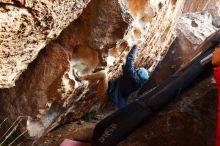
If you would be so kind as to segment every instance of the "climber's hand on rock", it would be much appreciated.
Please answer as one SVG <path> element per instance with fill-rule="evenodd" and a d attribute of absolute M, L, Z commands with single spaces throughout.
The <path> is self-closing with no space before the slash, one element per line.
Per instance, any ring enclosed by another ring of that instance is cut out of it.
<path fill-rule="evenodd" d="M 78 79 L 81 80 L 85 80 L 85 77 L 83 76 L 79 76 Z"/>
<path fill-rule="evenodd" d="M 98 66 L 100 67 L 96 67 L 93 71 L 93 73 L 103 70 L 105 70 L 105 67 L 103 66 Z"/>
<path fill-rule="evenodd" d="M 136 26 L 136 28 L 135 26 L 133 32 L 136 37 L 140 37 L 142 33 L 140 28 Z"/>
<path fill-rule="evenodd" d="M 142 40 L 141 39 L 137 39 L 135 42 L 136 45 L 141 45 L 142 44 Z"/>

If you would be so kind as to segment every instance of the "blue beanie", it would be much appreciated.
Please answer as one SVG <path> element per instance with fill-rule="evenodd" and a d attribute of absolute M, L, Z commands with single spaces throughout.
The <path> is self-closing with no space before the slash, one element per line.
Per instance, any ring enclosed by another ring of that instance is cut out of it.
<path fill-rule="evenodd" d="M 147 69 L 146 71 L 146 69 L 142 67 L 138 69 L 137 72 L 138 75 L 143 82 L 149 79 L 149 74 Z"/>

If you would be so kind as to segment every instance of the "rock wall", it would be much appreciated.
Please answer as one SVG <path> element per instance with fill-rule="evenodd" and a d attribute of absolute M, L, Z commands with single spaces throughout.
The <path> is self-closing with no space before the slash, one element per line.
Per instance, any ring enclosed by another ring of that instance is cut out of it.
<path fill-rule="evenodd" d="M 179 146 L 186 146 L 184 145 L 192 146 L 199 145 L 206 146 L 215 145 L 215 139 L 217 111 L 217 90 L 213 81 L 212 70 L 209 70 L 206 74 L 198 80 L 185 92 L 179 96 L 159 113 L 148 120 L 128 137 L 118 145 L 120 146 L 135 145 L 141 146 L 147 145 L 152 146 L 156 145 L 161 146 L 167 145 L 172 146 L 178 145 Z M 217 30 L 219 30 L 219 26 L 214 24 L 215 18 L 219 13 L 219 1 L 200 1 L 199 4 L 194 1 L 186 1 L 184 9 L 185 13 L 181 17 L 177 25 L 177 37 L 171 46 L 165 58 L 158 66 L 154 73 L 152 74 L 150 82 L 145 85 L 140 92 L 143 92 L 159 84 L 168 78 L 168 77 L 187 65 L 201 50 L 198 47 L 204 39 Z M 213 6 L 217 7 L 213 10 Z"/>
<path fill-rule="evenodd" d="M 175 36 L 173 32 L 175 27 L 176 22 L 181 13 L 184 1 L 139 1 L 114 0 L 110 1 L 106 0 L 92 0 L 77 20 L 77 18 L 89 1 L 3 1 L 1 3 L 1 15 L 3 19 L 1 34 L 2 57 L 1 72 L 1 86 L 9 89 L 1 89 L 0 93 L 1 105 L 1 117 L 4 118 L 6 114 L 12 121 L 19 116 L 30 116 L 38 120 L 40 126 L 52 128 L 62 122 L 73 120 L 80 117 L 85 113 L 97 109 L 97 100 L 94 94 L 88 95 L 96 88 L 94 83 L 85 82 L 83 83 L 76 81 L 73 75 L 73 70 L 80 74 L 84 74 L 89 72 L 100 66 L 108 67 L 110 77 L 114 77 L 120 75 L 120 67 L 130 45 L 138 38 L 142 39 L 143 43 L 138 62 L 141 65 L 151 67 L 151 71 L 153 71 L 157 63 L 162 60 Z M 117 51 L 112 56 L 112 66 L 109 66 L 106 57 L 111 54 L 109 50 Z M 80 45 L 81 55 L 74 54 L 74 48 Z M 12 16 L 14 21 L 9 21 Z M 16 80 L 16 87 L 13 87 Z M 13 27 L 17 29 L 8 29 Z M 28 121 L 30 127 L 31 121 Z M 138 6 L 142 6 L 140 10 Z"/>
<path fill-rule="evenodd" d="M 23 71 L 27 69 L 29 63 L 31 63 L 37 56 L 40 50 L 44 48 L 49 42 L 57 37 L 63 29 L 69 25 L 72 21 L 78 17 L 85 7 L 90 0 L 83 0 L 85 1 L 77 0 L 73 1 L 69 0 L 59 1 L 45 0 L 41 1 L 35 0 L 27 0 L 29 1 L 21 0 L 0 0 L 0 17 L 1 21 L 0 26 L 0 39 L 1 37 L 0 44 L 1 49 L 0 56 L 0 88 L 7 88 L 15 86 L 15 81 L 19 78 Z"/>
<path fill-rule="evenodd" d="M 137 64 L 143 66 L 148 67 L 151 72 L 154 71 L 159 62 L 163 59 L 175 37 L 174 29 L 175 30 L 177 21 L 182 12 L 185 0 L 161 0 L 157 1 L 129 0 L 93 0 L 87 5 L 88 1 L 46 1 L 42 2 L 34 1 L 22 1 L 18 2 L 12 1 L 4 1 L 0 3 L 3 6 L 0 13 L 7 23 L 2 28 L 2 51 L 4 51 L 1 58 L 3 62 L 0 73 L 1 85 L 3 88 L 10 87 L 9 89 L 0 89 L 0 111 L 1 109 L 0 117 L 3 118 L 7 115 L 12 121 L 21 115 L 37 118 L 38 123 L 45 128 L 47 132 L 61 123 L 69 121 L 73 121 L 77 119 L 87 112 L 97 110 L 99 101 L 95 97 L 94 90 L 97 84 L 90 82 L 78 82 L 73 75 L 73 71 L 77 72 L 81 75 L 89 72 L 100 66 L 104 66 L 108 71 L 110 78 L 120 75 L 121 66 L 130 46 L 138 38 L 142 40 L 141 49 L 137 60 Z M 16 13 L 18 22 L 26 23 L 28 27 L 24 27 L 24 31 L 20 31 L 23 24 L 7 21 L 12 17 L 10 13 Z M 15 32 L 11 32 L 7 29 L 3 28 L 12 28 L 15 24 L 19 26 Z M 10 36 L 12 41 L 8 43 L 7 34 L 15 34 Z M 76 54 L 74 50 L 79 46 L 80 54 Z M 111 64 L 106 60 L 107 56 L 111 58 Z M 16 86 L 12 87 L 13 85 L 16 80 Z M 28 125 L 31 127 L 31 120 Z M 82 9 L 87 6 L 82 13 Z M 39 133 L 43 134 L 44 130 Z M 185 5 L 185 9 L 189 7 Z M 25 19 L 21 18 L 25 15 Z M 14 63 L 10 63 L 13 59 Z"/>
<path fill-rule="evenodd" d="M 123 146 L 143 146 L 148 145 L 153 146 L 157 145 L 160 146 L 169 145 L 174 146 L 178 145 L 183 146 L 187 145 L 192 146 L 196 145 L 209 146 L 215 144 L 216 118 L 217 110 L 217 91 L 213 81 L 212 71 L 210 70 L 203 77 L 196 81 L 194 85 L 184 93 L 177 97 L 178 98 L 156 115 L 149 119 L 128 137 L 118 145 Z M 183 67 L 183 65 L 190 63 L 190 60 L 201 51 L 199 47 L 197 49 L 198 44 L 193 44 L 185 37 L 183 33 L 179 32 L 178 36 L 172 44 L 166 56 L 153 73 L 149 82 L 144 86 L 140 92 L 143 92 L 151 88 L 165 80 L 171 75 Z M 83 130 L 87 126 L 77 125 L 76 127 L 76 123 L 72 123 L 64 127 L 68 129 L 75 128 L 71 132 L 63 130 L 63 127 L 57 129 L 49 133 L 38 141 L 37 145 L 42 145 L 45 143 L 52 146 L 53 145 L 60 144 L 65 137 L 72 139 L 77 138 L 74 132 L 80 129 Z M 188 21 L 180 21 L 181 25 L 188 25 Z M 93 124 L 99 122 L 91 120 L 89 124 Z M 211 22 L 205 29 L 209 30 L 208 26 L 213 22 Z M 190 29 L 188 31 L 192 31 L 195 29 Z M 197 41 L 201 38 L 198 36 Z M 181 16 L 185 18 L 185 15 Z M 206 18 L 205 14 L 203 18 Z M 214 26 L 210 27 L 214 29 Z"/>
<path fill-rule="evenodd" d="M 108 73 L 110 78 L 117 76 L 121 73 L 121 66 L 126 55 L 128 51 L 130 43 L 133 43 L 139 36 L 143 43 L 142 49 L 140 51 L 140 55 L 137 60 L 137 64 L 140 64 L 144 66 L 151 66 L 150 70 L 153 71 L 156 66 L 162 59 L 165 55 L 168 48 L 174 37 L 173 33 L 174 27 L 175 29 L 176 20 L 181 13 L 181 9 L 183 5 L 183 0 L 176 3 L 167 2 L 149 3 L 151 2 L 143 3 L 145 9 L 151 10 L 155 13 L 154 17 L 150 16 L 146 16 L 146 14 L 142 14 L 141 10 L 136 11 L 137 17 L 132 15 L 132 11 L 130 17 L 128 17 L 129 12 L 131 8 L 129 6 L 129 2 L 133 2 L 138 3 L 140 1 L 119 1 L 120 6 L 121 4 L 122 18 L 117 21 L 122 21 L 129 22 L 126 29 L 124 29 L 125 33 L 123 37 L 115 42 L 116 45 L 111 48 L 112 46 L 107 47 L 108 50 L 114 49 L 118 52 L 116 56 L 113 56 L 114 60 L 113 65 L 109 66 L 107 61 L 107 67 Z M 73 101 L 68 103 L 65 107 L 73 110 L 68 110 L 59 116 L 59 117 L 49 129 L 56 126 L 60 122 L 72 121 L 80 117 L 83 113 L 91 111 L 97 109 L 98 104 L 95 94 L 91 94 L 91 91 L 94 91 L 94 84 L 88 83 L 90 84 L 84 84 L 87 88 L 80 86 L 85 89 L 89 89 L 89 92 L 84 93 L 79 96 L 74 96 L 78 92 L 73 92 L 71 96 L 65 98 Z M 100 56 L 104 56 L 106 49 L 103 45 L 93 49 L 102 50 Z M 73 67 L 71 66 L 73 65 L 71 62 L 69 73 L 70 74 L 72 68 L 76 69 L 79 68 L 79 64 Z M 170 17 L 172 11 L 176 17 Z M 91 44 L 83 42 L 88 46 L 92 48 Z M 78 100 L 83 99 L 78 102 L 74 102 L 74 98 Z M 157 8 L 159 3 L 162 7 Z M 132 22 L 130 19 L 131 15 L 133 20 Z M 168 40 L 164 41 L 165 37 Z M 168 17 L 161 17 L 165 15 Z M 84 15 L 82 14 L 82 20 Z M 150 17 L 152 19 L 146 19 Z M 161 35 L 163 37 L 158 37 Z M 151 53 L 146 53 L 148 51 Z"/>
<path fill-rule="evenodd" d="M 211 8 L 209 7 L 219 7 L 220 3 L 218 0 L 200 0 L 199 2 L 195 0 L 190 0 L 192 1 L 186 1 L 184 8 L 184 12 L 183 10 L 184 13 L 189 12 L 194 12 L 203 11 L 209 9 Z"/>

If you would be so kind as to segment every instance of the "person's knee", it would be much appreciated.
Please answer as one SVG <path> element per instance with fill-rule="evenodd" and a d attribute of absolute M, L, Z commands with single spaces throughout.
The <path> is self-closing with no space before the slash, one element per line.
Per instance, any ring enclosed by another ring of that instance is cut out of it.
<path fill-rule="evenodd" d="M 100 71 L 104 74 L 108 74 L 107 73 L 106 69 L 104 69 Z"/>
<path fill-rule="evenodd" d="M 105 69 L 100 71 L 102 75 L 102 78 L 107 78 L 108 76 L 107 75 L 107 71 Z"/>

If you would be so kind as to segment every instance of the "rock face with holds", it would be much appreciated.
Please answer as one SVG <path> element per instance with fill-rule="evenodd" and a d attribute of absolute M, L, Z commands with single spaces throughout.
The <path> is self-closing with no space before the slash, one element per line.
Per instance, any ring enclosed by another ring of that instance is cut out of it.
<path fill-rule="evenodd" d="M 118 146 L 137 145 L 162 146 L 166 145 L 173 146 L 193 146 L 197 145 L 206 146 L 215 145 L 216 136 L 215 134 L 216 130 L 217 112 L 217 91 L 212 74 L 212 70 L 209 70 L 205 75 L 198 80 L 185 92 L 177 97 L 178 100 L 172 101 L 170 105 L 162 109 L 162 111 L 147 121 L 123 141 Z M 159 84 L 176 72 L 187 65 L 200 51 L 198 47 L 204 40 L 204 39 L 217 30 L 219 30 L 219 26 L 216 23 L 215 17 L 219 16 L 220 3 L 216 1 L 200 1 L 199 4 L 194 1 L 186 1 L 184 9 L 184 13 L 179 20 L 177 27 L 177 37 L 171 46 L 165 58 L 159 65 L 151 77 L 151 81 L 146 84 L 145 85 L 142 92 L 151 88 Z"/>
<path fill-rule="evenodd" d="M 50 41 L 56 38 L 65 27 L 66 27 L 82 13 L 83 9 L 88 4 L 89 0 L 79 1 L 81 0 L 76 0 L 72 1 L 68 0 L 60 1 L 45 0 L 41 1 L 33 0 L 4 0 L 0 2 L 1 7 L 0 10 L 0 15 L 1 21 L 0 26 L 1 50 L 0 81 L 0 88 L 7 88 L 15 86 L 15 82 L 19 77 L 27 68 L 29 63 L 31 63 L 37 56 L 40 50 L 44 48 Z"/>
<path fill-rule="evenodd" d="M 176 25 L 183 10 L 187 11 L 188 3 L 184 6 L 185 0 L 160 0 L 156 1 L 150 0 L 105 0 L 61 1 L 57 0 L 39 1 L 26 1 L 4 0 L 0 2 L 0 23 L 1 27 L 0 42 L 1 49 L 0 58 L 1 62 L 0 67 L 0 87 L 4 89 L 0 89 L 0 119 L 2 119 L 7 115 L 11 120 L 15 120 L 19 116 L 31 116 L 39 122 L 42 128 L 37 135 L 46 133 L 61 123 L 76 120 L 85 113 L 97 110 L 99 101 L 95 96 L 94 91 L 96 84 L 92 82 L 78 82 L 73 75 L 74 71 L 80 75 L 88 73 L 100 67 L 105 67 L 108 71 L 109 77 L 112 78 L 121 74 L 121 66 L 130 47 L 136 39 L 141 39 L 143 43 L 137 58 L 137 65 L 147 67 L 152 73 L 158 64 L 165 56 L 169 47 L 176 37 L 175 34 Z M 180 26 L 179 30 L 185 25 L 184 23 L 192 20 L 181 21 L 177 26 Z M 186 30 L 178 31 L 183 37 L 187 37 Z M 191 19 L 191 16 L 183 16 L 180 20 Z M 195 23 L 191 22 L 186 25 L 198 26 L 195 19 Z M 217 29 L 210 25 L 211 28 L 208 32 L 210 33 Z M 28 121 L 30 128 L 32 121 Z M 203 36 L 204 39 L 208 33 Z"/>

